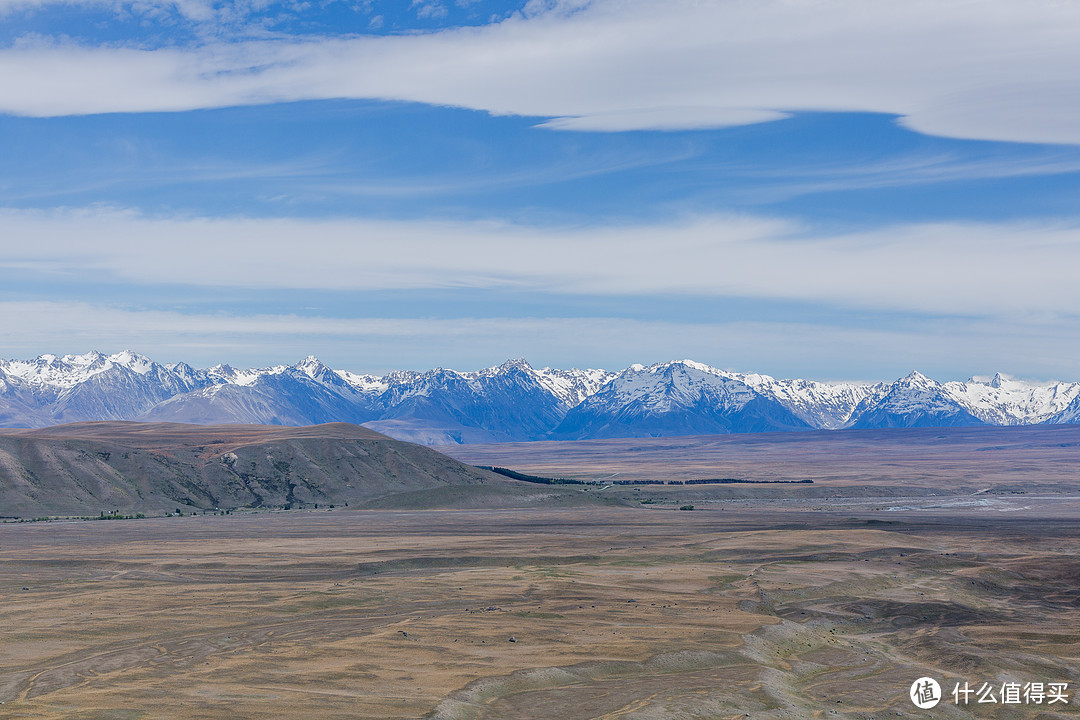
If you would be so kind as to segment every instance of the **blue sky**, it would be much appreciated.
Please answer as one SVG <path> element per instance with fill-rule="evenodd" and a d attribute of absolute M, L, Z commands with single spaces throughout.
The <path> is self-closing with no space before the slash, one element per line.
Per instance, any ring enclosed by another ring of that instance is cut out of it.
<path fill-rule="evenodd" d="M 1080 379 L 1080 291 L 1074 277 L 1080 262 L 1080 51 L 1080 4 L 938 1 L 890 7 L 847 0 L 763 0 L 759 3 L 623 0 L 264 3 L 0 0 L 0 353 L 7 357 L 131 348 L 165 361 L 266 365 L 316 354 L 335 367 L 368 372 L 440 366 L 472 369 L 522 355 L 537 365 L 609 367 L 689 357 L 721 367 L 823 379 L 890 379 L 915 368 L 943 380 L 1002 371 L 1030 378 Z"/>

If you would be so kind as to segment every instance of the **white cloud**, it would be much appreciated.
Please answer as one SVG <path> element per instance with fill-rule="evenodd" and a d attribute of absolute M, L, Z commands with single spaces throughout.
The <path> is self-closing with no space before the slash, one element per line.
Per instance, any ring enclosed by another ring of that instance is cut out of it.
<path fill-rule="evenodd" d="M 271 315 L 186 314 L 166 311 L 133 310 L 83 302 L 0 302 L 0 344 L 8 357 L 28 358 L 39 354 L 134 349 L 163 362 L 183 361 L 202 367 L 224 362 L 243 367 L 295 362 L 313 352 L 336 368 L 376 373 L 405 368 L 452 367 L 465 370 L 491 366 L 511 357 L 524 356 L 537 365 L 622 368 L 634 362 L 649 363 L 688 357 L 726 368 L 769 373 L 781 377 L 878 380 L 895 378 L 917 368 L 943 381 L 1003 370 L 1043 379 L 1077 379 L 1074 359 L 1080 352 L 1080 334 L 1075 323 L 1040 325 L 1025 323 L 930 321 L 913 328 L 867 329 L 808 323 L 735 321 L 723 318 L 703 323 L 599 317 L 561 318 L 338 318 Z"/>
<path fill-rule="evenodd" d="M 0 17 L 21 11 L 30 10 L 50 5 L 69 6 L 81 5 L 106 9 L 115 12 L 127 10 L 149 17 L 161 16 L 162 14 L 175 13 L 189 20 L 197 22 L 208 22 L 221 19 L 226 12 L 224 8 L 215 10 L 213 0 L 0 0 Z M 251 10 L 258 2 L 250 4 L 242 3 L 236 4 Z"/>
<path fill-rule="evenodd" d="M 446 17 L 448 13 L 448 9 L 440 2 L 432 2 L 429 0 L 412 0 L 411 8 L 415 9 L 416 13 L 419 18 L 432 18 L 436 19 Z"/>
<path fill-rule="evenodd" d="M 542 122 L 537 126 L 556 130 L 597 131 L 665 130 L 669 131 L 695 129 L 705 127 L 715 128 L 768 122 L 785 118 L 787 114 L 769 110 L 725 107 L 680 107 L 676 108 L 656 108 L 592 114 L 579 117 L 561 117 Z"/>
<path fill-rule="evenodd" d="M 0 111 L 31 115 L 173 110 L 318 98 L 394 99 L 471 108 L 495 113 L 555 118 L 547 127 L 598 130 L 709 127 L 766 120 L 791 110 L 895 112 L 908 126 L 927 133 L 969 138 L 1080 143 L 1080 81 L 1075 69 L 1080 65 L 1080 3 L 1055 0 L 912 0 L 888 3 L 859 0 L 773 0 L 700 2 L 696 0 L 577 0 L 531 4 L 532 11 L 483 28 L 462 28 L 421 35 L 252 42 L 187 49 L 136 50 L 113 48 L 23 47 L 0 51 Z"/>
<path fill-rule="evenodd" d="M 951 223 L 904 225 L 846 234 L 827 234 L 786 221 L 750 216 L 708 216 L 664 225 L 537 228 L 498 223 L 277 219 L 151 218 L 120 210 L 92 209 L 60 211 L 0 210 L 0 265 L 83 279 L 111 279 L 151 286 L 158 284 L 259 288 L 317 288 L 343 290 L 451 288 L 510 288 L 559 294 L 696 295 L 803 301 L 864 309 L 1016 317 L 1063 314 L 1080 306 L 1080 284 L 1075 283 L 1075 269 L 1080 266 L 1080 227 L 1075 225 Z"/>

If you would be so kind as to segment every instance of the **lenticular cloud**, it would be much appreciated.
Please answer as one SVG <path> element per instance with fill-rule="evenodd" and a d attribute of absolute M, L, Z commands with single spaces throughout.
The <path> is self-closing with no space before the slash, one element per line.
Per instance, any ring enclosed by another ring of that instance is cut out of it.
<path fill-rule="evenodd" d="M 768 121 L 796 110 L 896 113 L 911 128 L 930 134 L 1011 141 L 1080 143 L 1080 85 L 1074 69 L 1080 65 L 1080 3 L 940 0 L 872 4 L 855 0 L 762 0 L 753 3 L 638 0 L 597 0 L 586 5 L 551 3 L 491 25 L 400 36 L 346 36 L 265 40 L 154 49 L 23 44 L 0 52 L 0 112 L 41 116 L 113 112 L 168 111 L 325 98 L 362 98 L 412 101 L 548 119 L 540 124 L 552 129 L 605 131 L 706 128 Z"/>

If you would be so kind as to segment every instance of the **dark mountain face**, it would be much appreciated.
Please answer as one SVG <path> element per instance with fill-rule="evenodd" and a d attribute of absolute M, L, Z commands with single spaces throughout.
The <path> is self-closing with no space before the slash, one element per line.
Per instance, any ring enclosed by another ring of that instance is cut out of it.
<path fill-rule="evenodd" d="M 51 420 L 48 414 L 42 407 L 42 403 L 30 387 L 18 377 L 10 377 L 0 368 L 0 427 L 11 427 L 26 426 L 39 427 L 49 424 Z"/>
<path fill-rule="evenodd" d="M 565 416 L 567 408 L 560 400 L 540 384 L 530 370 L 519 366 L 502 366 L 497 372 L 485 373 L 473 378 L 466 378 L 450 371 L 439 370 L 417 376 L 387 391 L 379 399 L 382 410 L 379 420 L 396 421 L 397 427 L 404 427 L 409 423 L 418 428 L 438 428 L 464 436 L 483 437 L 488 441 L 541 439 Z"/>
<path fill-rule="evenodd" d="M 53 421 L 61 423 L 91 420 L 118 420 L 136 417 L 151 410 L 161 402 L 199 387 L 205 386 L 206 382 L 179 376 L 156 364 L 145 374 L 139 374 L 128 368 L 120 365 L 112 365 L 107 369 L 92 375 L 59 397 L 52 410 Z"/>

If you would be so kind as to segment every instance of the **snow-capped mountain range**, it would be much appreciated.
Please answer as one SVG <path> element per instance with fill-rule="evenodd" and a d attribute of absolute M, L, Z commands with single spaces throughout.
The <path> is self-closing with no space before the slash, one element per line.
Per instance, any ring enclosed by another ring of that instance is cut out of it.
<path fill-rule="evenodd" d="M 304 425 L 340 421 L 362 424 L 396 438 L 429 444 L 862 428 L 1080 423 L 1080 382 L 1033 383 L 1003 376 L 939 383 L 916 372 L 890 383 L 826 383 L 722 370 L 689 360 L 630 367 L 622 371 L 535 369 L 522 359 L 472 373 L 437 368 L 426 372 L 398 371 L 379 377 L 331 369 L 312 356 L 292 365 L 240 370 L 224 365 L 198 370 L 184 363 L 160 364 L 132 351 L 114 354 L 44 355 L 32 360 L 0 360 L 0 427 L 38 427 L 76 421 L 117 420 Z"/>

